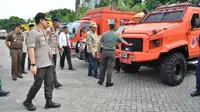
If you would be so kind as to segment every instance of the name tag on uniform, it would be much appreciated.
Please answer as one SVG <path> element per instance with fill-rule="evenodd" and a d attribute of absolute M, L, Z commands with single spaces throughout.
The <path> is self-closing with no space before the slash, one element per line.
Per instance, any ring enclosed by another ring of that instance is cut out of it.
<path fill-rule="evenodd" d="M 16 41 L 16 39 L 13 40 Z"/>
<path fill-rule="evenodd" d="M 44 36 L 40 36 L 40 42 L 41 46 L 44 46 L 45 44 L 45 37 Z"/>

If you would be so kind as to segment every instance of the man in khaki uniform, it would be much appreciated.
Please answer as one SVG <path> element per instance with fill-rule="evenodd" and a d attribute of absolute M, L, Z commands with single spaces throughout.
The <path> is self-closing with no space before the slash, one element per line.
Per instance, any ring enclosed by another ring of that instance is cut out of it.
<path fill-rule="evenodd" d="M 90 25 L 90 31 L 87 33 L 86 38 L 87 45 L 88 59 L 89 64 L 88 67 L 88 76 L 95 76 L 93 77 L 98 78 L 98 72 L 97 68 L 98 69 L 97 54 L 98 38 L 97 34 L 95 32 L 97 27 L 96 23 L 92 22 Z"/>
<path fill-rule="evenodd" d="M 5 42 L 7 47 L 9 48 L 11 57 L 12 67 L 12 78 L 15 82 L 17 80 L 17 76 L 19 78 L 23 78 L 22 75 L 21 60 L 22 62 L 23 50 L 22 52 L 24 38 L 22 32 L 23 27 L 21 27 L 21 26 L 18 22 L 15 26 L 15 31 L 11 32 L 7 37 Z"/>

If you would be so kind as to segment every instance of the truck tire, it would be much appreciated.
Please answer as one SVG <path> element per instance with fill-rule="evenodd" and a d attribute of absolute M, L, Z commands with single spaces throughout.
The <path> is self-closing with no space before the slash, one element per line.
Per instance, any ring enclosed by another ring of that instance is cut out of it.
<path fill-rule="evenodd" d="M 137 64 L 134 64 L 130 65 L 121 63 L 120 66 L 121 69 L 126 73 L 137 73 L 139 70 L 141 66 Z"/>
<path fill-rule="evenodd" d="M 179 53 L 175 52 L 177 53 L 168 54 L 170 55 L 165 56 L 162 58 L 158 68 L 159 74 L 161 77 L 162 81 L 166 84 L 170 86 L 175 86 L 181 84 L 181 83 L 183 80 L 185 76 L 186 70 L 186 60 L 183 54 Z"/>

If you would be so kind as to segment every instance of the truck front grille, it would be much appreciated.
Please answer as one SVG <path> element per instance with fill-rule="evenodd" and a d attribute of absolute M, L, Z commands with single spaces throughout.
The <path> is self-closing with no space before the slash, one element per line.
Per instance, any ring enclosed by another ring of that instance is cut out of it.
<path fill-rule="evenodd" d="M 142 52 L 143 50 L 143 39 L 139 38 L 125 38 L 123 39 L 129 43 L 132 43 L 134 45 L 132 46 L 128 47 L 130 46 L 126 46 L 123 44 L 121 44 L 122 46 L 121 45 L 122 51 L 133 52 Z"/>

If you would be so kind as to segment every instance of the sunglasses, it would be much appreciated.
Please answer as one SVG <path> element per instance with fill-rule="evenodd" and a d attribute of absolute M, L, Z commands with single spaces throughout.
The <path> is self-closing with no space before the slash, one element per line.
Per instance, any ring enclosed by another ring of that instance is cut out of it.
<path fill-rule="evenodd" d="M 20 27 L 20 29 L 23 29 L 23 27 Z"/>

